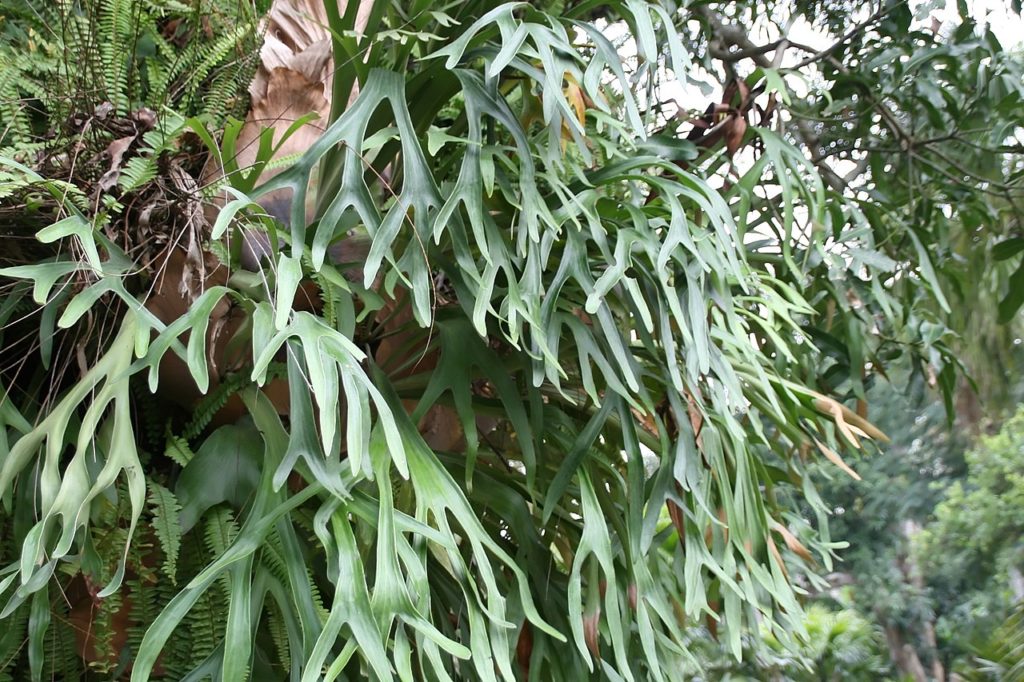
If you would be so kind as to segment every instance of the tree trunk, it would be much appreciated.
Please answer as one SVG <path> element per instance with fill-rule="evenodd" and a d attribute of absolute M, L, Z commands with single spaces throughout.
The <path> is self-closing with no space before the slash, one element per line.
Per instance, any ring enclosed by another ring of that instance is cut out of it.
<path fill-rule="evenodd" d="M 909 676 L 916 682 L 928 682 L 928 678 L 923 665 L 914 647 L 904 641 L 902 634 L 894 624 L 885 624 L 885 630 L 886 638 L 892 661 L 902 673 Z"/>
<path fill-rule="evenodd" d="M 1024 574 L 1015 566 L 1011 566 L 1008 570 L 1008 583 L 1016 603 L 1024 600 Z"/>
<path fill-rule="evenodd" d="M 926 660 L 930 660 L 930 671 L 927 671 L 916 648 L 904 640 L 902 634 L 896 626 L 887 623 L 885 627 L 887 640 L 893 662 L 905 673 L 922 682 L 930 679 L 936 682 L 945 682 L 946 678 L 944 667 L 938 653 L 934 622 L 930 617 L 921 621 L 920 641 L 925 647 Z M 899 568 L 908 584 L 919 590 L 924 590 L 924 581 L 912 553 L 909 551 L 899 559 Z M 913 520 L 905 519 L 900 524 L 900 531 L 906 539 L 908 548 L 912 544 L 914 536 L 922 530 L 920 524 Z"/>

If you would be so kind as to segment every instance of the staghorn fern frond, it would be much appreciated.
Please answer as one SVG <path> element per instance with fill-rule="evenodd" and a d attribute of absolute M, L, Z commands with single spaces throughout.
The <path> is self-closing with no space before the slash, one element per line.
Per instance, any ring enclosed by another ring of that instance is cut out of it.
<path fill-rule="evenodd" d="M 166 654 L 168 675 L 256 679 L 276 662 L 281 678 L 478 679 L 673 679 L 692 662 L 686 629 L 703 622 L 739 657 L 743 638 L 764 628 L 785 646 L 806 636 L 799 598 L 831 568 L 836 548 L 809 471 L 819 456 L 852 473 L 842 456 L 884 436 L 834 394 L 806 325 L 847 293 L 815 267 L 839 265 L 855 246 L 865 278 L 893 272 L 892 263 L 876 256 L 858 204 L 829 189 L 791 142 L 762 126 L 716 147 L 670 137 L 648 106 L 667 68 L 684 73 L 691 59 L 674 26 L 680 15 L 674 4 L 635 0 L 600 4 L 604 18 L 627 24 L 638 55 L 630 69 L 590 16 L 597 2 L 551 14 L 527 4 L 460 3 L 443 11 L 419 0 L 404 8 L 382 0 L 326 6 L 334 48 L 333 117 L 318 140 L 272 179 L 254 187 L 255 174 L 227 173 L 227 201 L 203 233 L 213 273 L 171 320 L 152 312 L 160 295 L 134 281 L 133 263 L 85 206 L 64 205 L 70 215 L 37 236 L 65 247 L 53 261 L 6 268 L 2 275 L 32 282 L 36 304 L 50 304 L 57 283 L 89 281 L 69 294 L 56 326 L 69 327 L 117 303 L 117 334 L 33 427 L 13 406 L 3 415 L 13 440 L 0 459 L 0 491 L 8 501 L 40 466 L 38 517 L 0 582 L 9 615 L 47 588 L 56 566 L 74 562 L 101 497 L 123 513 L 125 543 L 144 509 L 147 468 L 165 467 L 148 493 L 158 540 L 182 588 L 170 599 L 154 596 L 136 608 L 149 627 L 133 631 L 132 680 L 151 679 Z M 187 382 L 206 398 L 169 410 L 167 456 L 143 461 L 127 397 L 130 378 L 145 374 L 158 397 L 171 381 Z M 231 123 L 219 144 L 202 126 L 191 127 L 214 152 L 233 148 L 240 128 Z M 746 134 L 762 149 L 747 168 L 727 161 Z M 179 75 L 166 62 L 147 71 L 149 83 L 171 90 Z M 205 46 L 201 79 L 225 56 L 226 37 Z M 259 136 L 256 169 L 274 163 L 275 139 Z M 179 539 L 171 523 L 176 495 L 191 515 Z M 129 188 L 152 172 L 141 160 L 124 175 Z M 241 249 L 267 246 L 247 267 Z M 762 71 L 743 84 L 747 92 L 768 78 Z M 871 305 L 892 306 L 883 286 Z M 803 290 L 819 277 L 835 288 Z M 91 442 L 103 421 L 111 437 Z M 102 594 L 121 598 L 116 578 Z M 151 161 L 165 143 L 153 136 Z"/>

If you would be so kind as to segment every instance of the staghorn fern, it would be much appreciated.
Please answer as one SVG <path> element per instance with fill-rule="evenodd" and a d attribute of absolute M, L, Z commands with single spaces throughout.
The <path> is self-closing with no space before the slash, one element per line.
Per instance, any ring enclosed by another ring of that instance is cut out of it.
<path fill-rule="evenodd" d="M 626 18 L 642 58 L 632 74 L 594 23 L 528 6 L 463 2 L 457 19 L 373 1 L 365 40 L 353 24 L 357 12 L 330 15 L 336 52 L 335 117 L 320 140 L 268 183 L 232 192 L 207 236 L 225 255 L 252 226 L 239 212 L 282 191 L 293 194 L 290 223 L 259 223 L 285 246 L 272 266 L 208 287 L 171 323 L 153 318 L 144 289 L 127 289 L 135 265 L 93 216 L 76 215 L 38 233 L 72 252 L 56 263 L 96 282 L 69 295 L 64 322 L 117 309 L 114 340 L 98 344 L 97 361 L 52 404 L 13 406 L 2 414 L 15 442 L 0 471 L 5 497 L 43 480 L 34 535 L 10 561 L 3 594 L 15 610 L 50 580 L 40 555 L 74 569 L 83 538 L 97 537 L 103 577 L 116 574 L 132 526 L 144 511 L 130 487 L 159 459 L 161 482 L 194 474 L 194 485 L 219 495 L 180 542 L 177 595 L 139 605 L 152 620 L 133 652 L 133 680 L 147 680 L 171 651 L 173 674 L 241 678 L 267 654 L 248 607 L 277 590 L 269 610 L 289 636 L 286 659 L 294 676 L 513 679 L 527 664 L 534 679 L 671 679 L 687 659 L 687 628 L 708 618 L 733 654 L 761 624 L 786 645 L 802 634 L 799 595 L 831 567 L 835 549 L 811 475 L 816 451 L 849 472 L 837 449 L 857 450 L 878 431 L 834 396 L 817 392 L 832 381 L 803 331 L 822 312 L 850 303 L 847 291 L 805 289 L 840 276 L 820 265 L 845 238 L 870 241 L 858 204 L 828 190 L 796 148 L 768 129 L 752 131 L 764 148 L 750 169 L 736 169 L 717 149 L 657 134 L 637 102 L 651 102 L 661 74 L 690 67 L 674 23 L 676 7 L 653 2 L 610 3 L 609 16 Z M 202 404 L 186 433 L 198 439 L 227 392 L 238 390 L 249 416 L 192 453 L 181 430 L 169 434 L 168 460 L 137 456 L 137 422 L 100 420 L 109 405 L 129 416 L 126 382 L 148 373 L 155 392 L 166 353 L 181 357 L 201 392 L 212 384 L 206 343 L 214 312 L 225 301 L 244 315 L 245 377 Z M 327 254 L 354 231 L 371 241 L 360 287 L 337 275 Z M 783 210 L 765 217 L 777 239 L 746 240 L 755 187 L 782 198 Z M 283 358 L 289 386 L 286 408 L 258 389 Z M 48 263 L 3 271 L 50 293 Z M 295 293 L 310 282 L 324 289 L 325 309 L 298 309 Z M 871 303 L 870 325 L 896 324 L 884 291 Z M 142 566 L 153 538 L 140 532 L 127 551 Z M 209 474 L 210 453 L 237 466 Z M 245 465 L 252 477 L 232 479 L 229 492 L 217 488 Z M 430 131 L 444 126 L 444 145 L 430 145 Z M 878 283 L 889 276 L 867 264 L 865 276 Z M 770 79 L 763 71 L 749 76 L 748 89 Z M 52 518 L 64 524 L 59 538 L 45 523 Z M 537 109 L 525 124 L 515 112 Z M 97 465 L 124 484 L 95 474 Z M 123 596 L 114 579 L 110 602 Z"/>

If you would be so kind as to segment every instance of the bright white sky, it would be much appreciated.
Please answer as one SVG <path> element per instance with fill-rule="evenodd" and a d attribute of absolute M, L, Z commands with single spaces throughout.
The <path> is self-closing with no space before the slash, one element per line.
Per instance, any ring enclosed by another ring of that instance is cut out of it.
<path fill-rule="evenodd" d="M 989 23 L 1004 48 L 1011 50 L 1024 48 L 1024 21 L 1011 10 L 1009 0 L 967 0 L 968 7 L 976 21 Z M 932 13 L 940 20 L 953 19 L 957 17 L 956 4 L 955 0 L 947 0 L 945 9 L 936 10 Z"/>
<path fill-rule="evenodd" d="M 1008 50 L 1024 50 L 1024 21 L 1010 10 L 1009 0 L 967 0 L 969 10 L 976 22 L 989 24 L 1004 48 Z M 960 18 L 956 8 L 957 0 L 911 0 L 910 6 L 915 15 L 919 17 L 918 25 L 930 26 L 932 16 L 943 24 L 939 31 L 950 31 Z M 683 81 L 666 81 L 660 94 L 663 100 L 674 100 L 684 109 L 703 110 L 706 105 L 721 94 L 720 89 L 710 94 L 701 93 L 696 87 Z M 825 49 L 831 44 L 829 37 L 801 18 L 791 27 L 789 35 L 792 40 L 816 49 Z M 778 31 L 767 23 L 749 28 L 751 39 L 757 44 L 765 44 L 779 38 Z M 626 26 L 614 24 L 608 27 L 607 36 L 614 41 L 619 38 L 628 30 Z M 806 56 L 797 50 L 791 50 L 782 66 L 793 65 Z M 635 44 L 629 39 L 619 50 L 624 55 L 636 54 Z M 786 85 L 799 93 L 802 84 L 796 79 L 789 78 Z M 851 16 L 851 26 L 867 17 L 868 11 L 866 7 L 862 16 Z M 928 6 L 936 8 L 929 11 Z"/>
<path fill-rule="evenodd" d="M 1009 0 L 966 0 L 972 16 L 979 24 L 988 23 L 1005 49 L 1020 49 L 1024 44 L 1024 22 L 1009 7 Z M 956 0 L 911 0 L 910 6 L 915 15 L 923 14 L 925 18 L 918 23 L 927 26 L 930 22 L 930 16 L 944 23 L 943 30 L 948 30 L 954 24 L 946 22 L 959 21 L 959 14 L 956 8 Z M 793 40 L 821 49 L 828 46 L 826 37 L 802 19 L 790 32 Z M 930 5 L 937 8 L 929 11 L 925 8 Z"/>

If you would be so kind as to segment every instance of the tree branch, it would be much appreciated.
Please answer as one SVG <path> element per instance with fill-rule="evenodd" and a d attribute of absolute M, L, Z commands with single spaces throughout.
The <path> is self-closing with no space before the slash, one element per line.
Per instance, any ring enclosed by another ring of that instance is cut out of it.
<path fill-rule="evenodd" d="M 883 18 L 896 9 L 906 4 L 906 0 L 892 4 L 887 9 L 883 4 L 867 19 L 863 22 L 859 24 L 842 36 L 839 40 L 829 47 L 814 53 L 793 67 L 793 69 L 799 69 L 809 65 L 823 58 L 831 56 L 834 52 L 858 35 L 870 26 Z"/>
<path fill-rule="evenodd" d="M 724 49 L 711 45 L 709 51 L 712 57 L 732 63 L 734 63 L 743 59 L 756 57 L 767 53 L 788 42 L 784 39 L 775 41 L 763 46 L 752 45 L 748 48 L 735 50 Z"/>
<path fill-rule="evenodd" d="M 718 14 L 705 6 L 696 6 L 692 10 L 707 22 L 711 28 L 714 35 L 722 39 L 728 44 L 739 48 L 738 53 L 732 53 L 725 49 L 717 50 L 728 55 L 744 55 L 724 60 L 730 63 L 748 57 L 761 67 L 771 68 L 771 61 L 765 57 L 765 53 L 774 48 L 767 46 L 758 46 L 751 41 L 743 28 L 735 25 L 726 24 Z M 709 39 L 709 46 L 713 57 L 716 50 Z"/>

